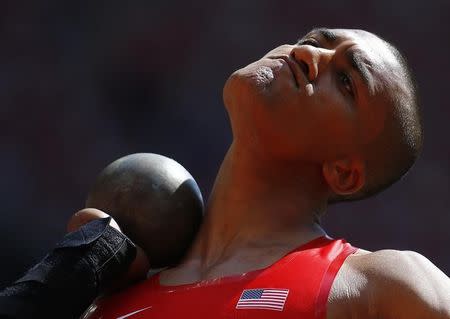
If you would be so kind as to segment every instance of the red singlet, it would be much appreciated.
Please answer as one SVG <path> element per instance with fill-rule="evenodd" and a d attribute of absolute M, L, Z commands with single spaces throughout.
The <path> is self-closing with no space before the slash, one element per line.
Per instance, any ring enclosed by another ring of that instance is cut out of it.
<path fill-rule="evenodd" d="M 336 240 L 325 237 L 320 237 L 294 250 L 267 268 L 242 274 L 177 286 L 160 286 L 158 274 L 141 283 L 110 297 L 97 300 L 88 310 L 84 318 L 95 319 L 135 319 L 150 318 L 154 319 L 229 318 L 255 319 L 278 318 L 313 319 L 325 319 L 328 295 L 335 276 L 346 258 L 357 250 L 343 240 Z"/>

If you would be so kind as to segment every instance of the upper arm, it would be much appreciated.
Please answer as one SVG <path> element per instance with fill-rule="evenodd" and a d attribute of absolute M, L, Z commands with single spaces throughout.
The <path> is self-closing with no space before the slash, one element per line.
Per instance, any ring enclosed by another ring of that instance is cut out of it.
<path fill-rule="evenodd" d="M 418 253 L 407 251 L 384 250 L 361 256 L 358 266 L 368 279 L 368 288 L 377 313 L 379 318 L 412 319 L 418 318 L 441 319 L 450 319 L 450 279 L 426 258 Z"/>

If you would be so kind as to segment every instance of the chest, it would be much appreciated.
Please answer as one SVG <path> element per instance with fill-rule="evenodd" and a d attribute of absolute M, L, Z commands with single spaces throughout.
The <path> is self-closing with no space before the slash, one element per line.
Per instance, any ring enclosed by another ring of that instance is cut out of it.
<path fill-rule="evenodd" d="M 333 266 L 334 254 L 329 259 L 329 254 L 324 254 L 322 249 L 316 249 L 305 252 L 290 254 L 266 269 L 248 272 L 237 275 L 201 281 L 197 283 L 172 286 L 161 285 L 159 274 L 144 282 L 114 296 L 97 301 L 85 318 L 94 319 L 106 319 L 110 318 L 121 319 L 130 317 L 134 319 L 145 318 L 238 318 L 259 319 L 272 318 L 325 319 L 328 295 L 339 265 Z"/>
<path fill-rule="evenodd" d="M 256 318 L 262 319 L 269 318 L 301 318 L 308 319 L 316 317 L 310 315 L 316 303 L 316 296 L 306 294 L 307 289 L 298 287 L 287 282 L 266 278 L 259 278 L 253 274 L 226 279 L 226 283 L 220 280 L 207 281 L 194 285 L 178 286 L 176 290 L 169 287 L 148 288 L 144 285 L 127 292 L 122 295 L 118 295 L 108 300 L 99 301 L 96 305 L 97 307 L 88 318 L 93 319 L 122 318 L 133 313 L 134 318 Z"/>
<path fill-rule="evenodd" d="M 275 267 L 239 275 L 203 281 L 195 284 L 180 285 L 175 287 L 159 285 L 159 280 L 158 276 L 131 289 L 108 299 L 97 301 L 96 307 L 87 318 L 92 319 L 124 318 L 128 315 L 134 313 L 132 318 L 246 318 L 250 319 L 281 318 L 300 318 L 304 319 L 323 318 L 325 311 L 327 295 L 327 287 L 323 286 L 326 270 L 316 266 L 301 272 L 294 264 L 295 260 L 286 259 Z M 304 264 L 304 269 L 309 266 Z"/>

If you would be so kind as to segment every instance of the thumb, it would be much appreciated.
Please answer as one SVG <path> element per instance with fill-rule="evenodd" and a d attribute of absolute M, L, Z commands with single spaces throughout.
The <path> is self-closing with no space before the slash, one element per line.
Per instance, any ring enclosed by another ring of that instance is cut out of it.
<path fill-rule="evenodd" d="M 78 230 L 82 226 L 94 220 L 104 218 L 110 217 L 108 214 L 100 210 L 93 208 L 86 208 L 79 211 L 72 215 L 67 224 L 66 228 L 67 232 L 72 232 Z M 114 219 L 111 219 L 110 225 L 120 231 L 121 230 L 117 223 Z"/>

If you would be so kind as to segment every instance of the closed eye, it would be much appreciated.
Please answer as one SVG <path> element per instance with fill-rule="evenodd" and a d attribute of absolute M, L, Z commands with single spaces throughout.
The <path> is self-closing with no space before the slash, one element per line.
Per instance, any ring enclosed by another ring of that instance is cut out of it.
<path fill-rule="evenodd" d="M 338 75 L 338 79 L 341 83 L 346 91 L 353 97 L 354 97 L 354 92 L 352 79 L 351 78 L 347 73 L 343 72 L 339 72 Z"/>

